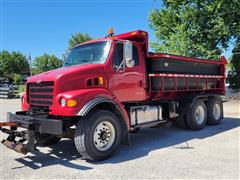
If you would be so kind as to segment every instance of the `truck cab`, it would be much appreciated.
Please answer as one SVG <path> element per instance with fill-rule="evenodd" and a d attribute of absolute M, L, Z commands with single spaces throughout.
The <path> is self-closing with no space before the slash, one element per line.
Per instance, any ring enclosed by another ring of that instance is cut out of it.
<path fill-rule="evenodd" d="M 22 108 L 25 110 L 29 109 L 31 105 L 36 106 L 43 107 L 47 106 L 53 115 L 60 115 L 75 116 L 88 99 L 85 93 L 91 96 L 89 91 L 93 92 L 92 96 L 95 96 L 94 91 L 102 91 L 102 96 L 108 95 L 115 98 L 120 102 L 134 102 L 145 101 L 147 96 L 146 87 L 146 70 L 144 52 L 141 44 L 137 42 L 109 37 L 91 41 L 77 46 L 72 49 L 65 60 L 62 68 L 44 73 L 34 76 L 27 81 L 28 97 L 24 96 Z M 33 95 L 38 93 L 32 92 L 32 84 L 41 84 L 41 82 L 53 82 L 53 96 L 47 96 L 50 92 L 40 92 L 42 99 L 35 95 Z M 73 108 L 73 106 L 68 109 L 66 100 L 67 101 L 71 99 L 77 102 Z M 101 96 L 98 92 L 96 96 Z"/>

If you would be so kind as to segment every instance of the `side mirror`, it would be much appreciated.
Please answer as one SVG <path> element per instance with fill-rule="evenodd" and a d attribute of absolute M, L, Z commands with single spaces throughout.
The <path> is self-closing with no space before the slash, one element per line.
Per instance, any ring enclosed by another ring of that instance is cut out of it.
<path fill-rule="evenodd" d="M 135 64 L 134 59 L 133 61 L 133 57 L 132 53 L 133 55 L 133 50 L 131 49 L 133 49 L 131 41 L 125 41 L 124 44 L 124 59 L 127 67 L 130 68 L 134 66 Z"/>

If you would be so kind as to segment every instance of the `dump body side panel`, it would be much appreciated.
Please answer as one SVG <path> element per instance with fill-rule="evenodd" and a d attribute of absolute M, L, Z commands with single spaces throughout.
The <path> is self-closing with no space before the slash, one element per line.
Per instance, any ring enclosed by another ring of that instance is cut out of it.
<path fill-rule="evenodd" d="M 209 60 L 194 58 L 179 56 L 163 54 L 151 54 L 147 59 L 147 64 L 149 88 L 149 95 L 152 100 L 157 100 L 162 99 L 166 100 L 171 99 L 175 99 L 182 96 L 186 94 L 201 94 L 208 93 L 221 94 L 225 94 L 225 82 L 226 78 L 225 74 L 226 66 L 226 59 L 222 56 L 220 60 Z"/>

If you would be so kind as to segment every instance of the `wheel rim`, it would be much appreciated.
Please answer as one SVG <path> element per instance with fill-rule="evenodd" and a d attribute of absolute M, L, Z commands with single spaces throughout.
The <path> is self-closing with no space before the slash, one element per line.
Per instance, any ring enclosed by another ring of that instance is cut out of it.
<path fill-rule="evenodd" d="M 101 151 L 105 151 L 109 149 L 110 149 L 114 142 L 115 138 L 115 130 L 113 126 L 110 122 L 106 121 L 99 123 L 96 127 L 94 131 L 94 137 L 93 135 L 94 143 L 95 147 L 99 150 Z"/>
<path fill-rule="evenodd" d="M 221 113 L 221 109 L 219 104 L 215 104 L 213 108 L 213 115 L 216 120 L 220 119 Z"/>
<path fill-rule="evenodd" d="M 198 106 L 196 109 L 195 114 L 195 119 L 198 124 L 202 124 L 204 122 L 205 114 L 204 108 L 202 106 Z"/>

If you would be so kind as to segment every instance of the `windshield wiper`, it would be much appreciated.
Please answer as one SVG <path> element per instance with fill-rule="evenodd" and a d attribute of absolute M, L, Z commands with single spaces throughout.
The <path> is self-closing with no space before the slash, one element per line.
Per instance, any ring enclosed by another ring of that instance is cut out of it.
<path fill-rule="evenodd" d="M 62 65 L 65 66 L 71 65 L 67 62 L 66 62 Z"/>
<path fill-rule="evenodd" d="M 94 63 L 89 61 L 85 59 L 81 61 L 85 64 L 94 64 Z"/>

